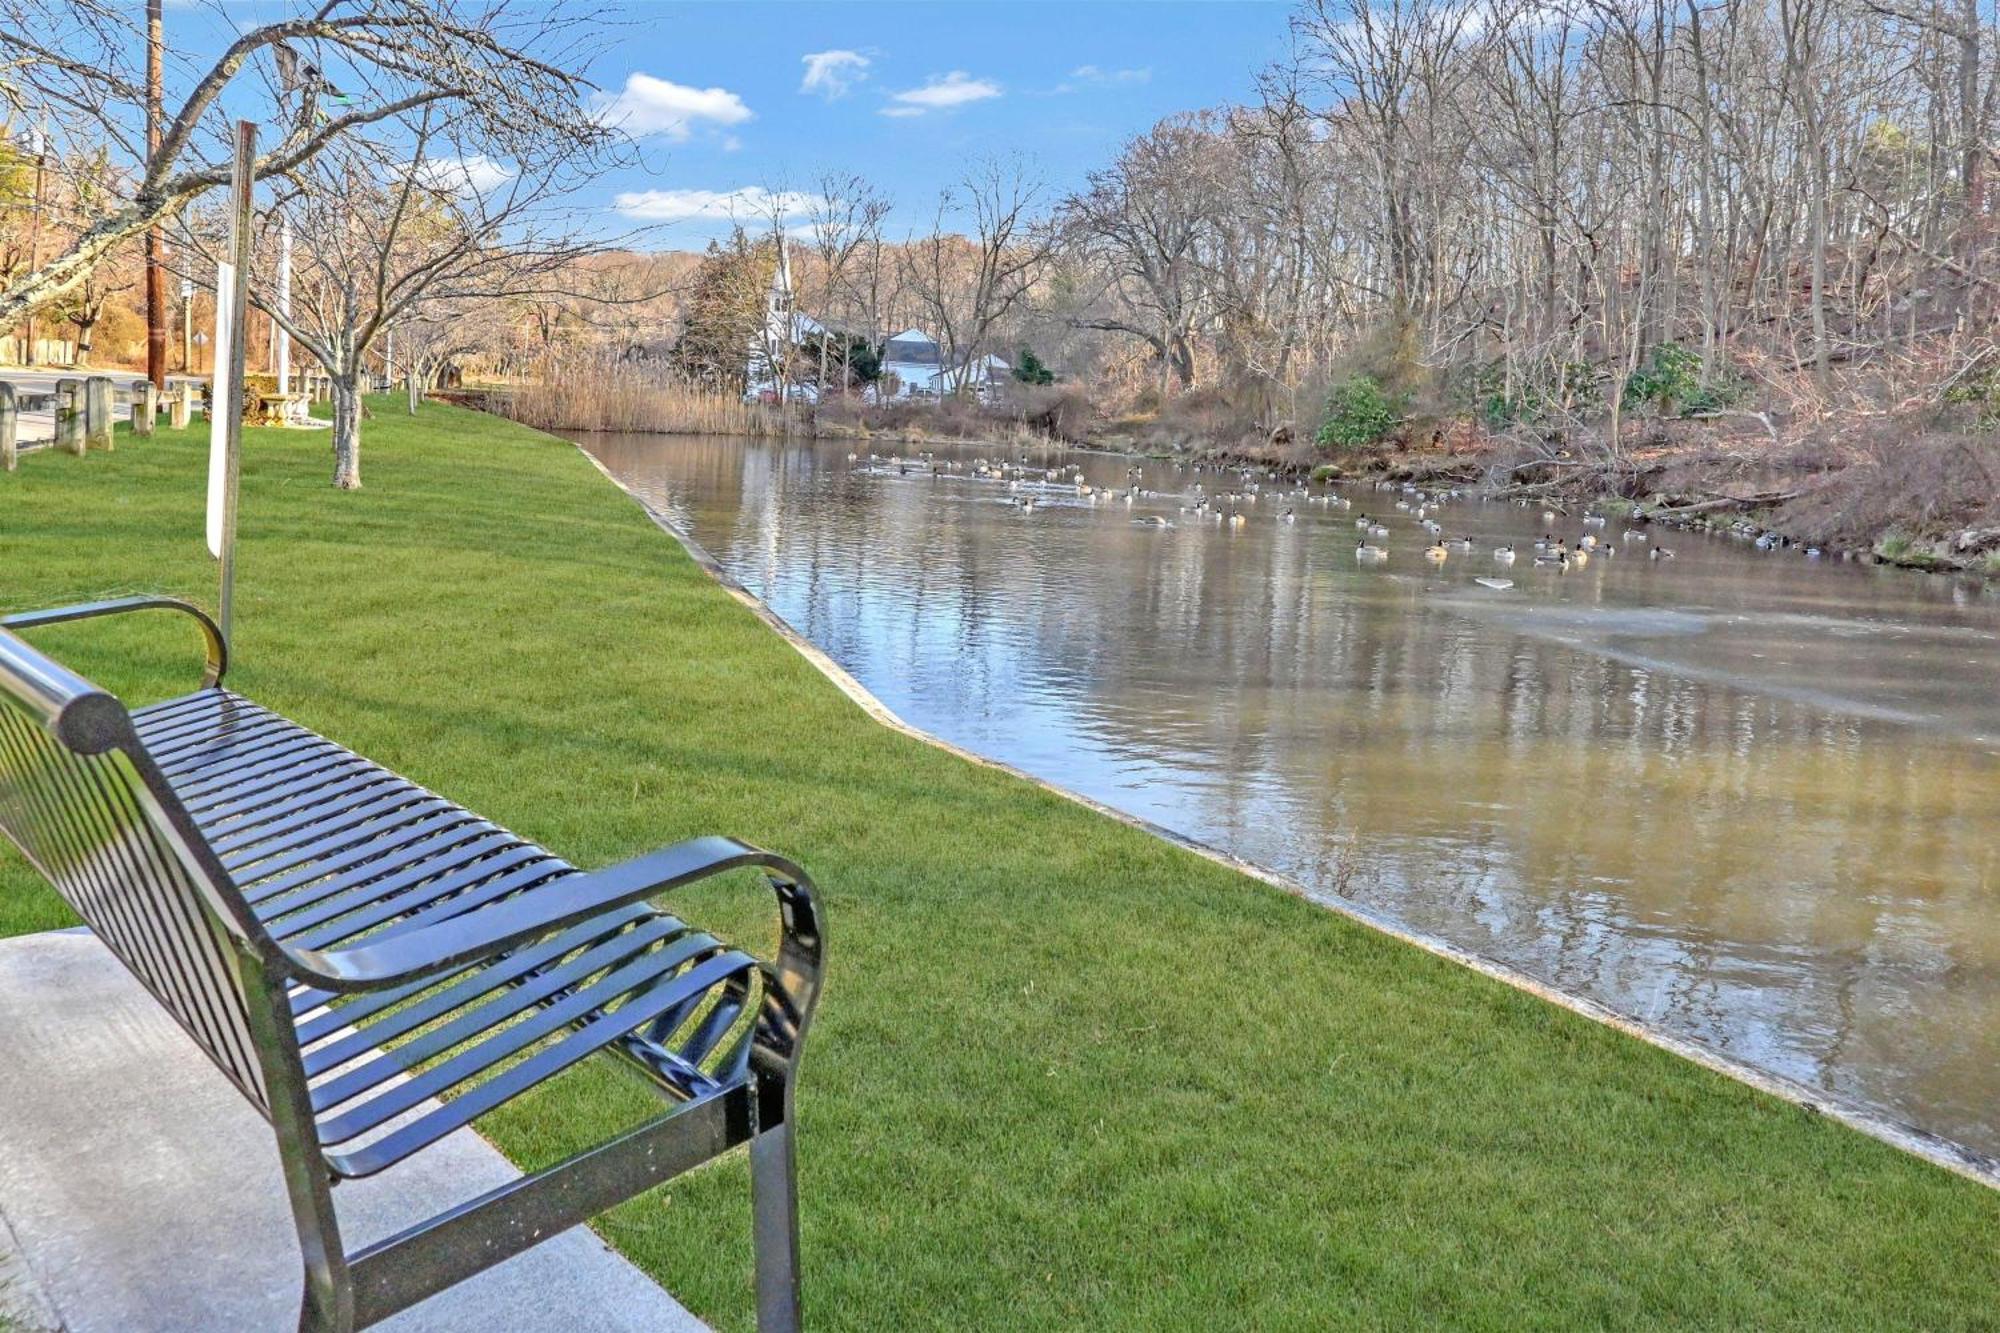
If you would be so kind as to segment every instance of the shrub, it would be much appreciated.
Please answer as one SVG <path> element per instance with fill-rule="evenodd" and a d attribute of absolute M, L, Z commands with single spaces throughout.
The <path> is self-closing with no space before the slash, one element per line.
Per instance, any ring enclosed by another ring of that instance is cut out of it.
<path fill-rule="evenodd" d="M 1360 448 L 1377 443 L 1391 436 L 1400 424 L 1408 402 L 1407 395 L 1390 395 L 1372 375 L 1358 374 L 1335 385 L 1328 397 L 1325 418 L 1317 434 L 1318 443 L 1341 448 Z"/>
<path fill-rule="evenodd" d="M 1699 352 L 1682 344 L 1669 342 L 1656 346 L 1645 364 L 1637 369 L 1626 382 L 1624 400 L 1627 408 L 1651 402 L 1661 416 L 1670 416 L 1702 390 L 1702 358 Z"/>
<path fill-rule="evenodd" d="M 1017 385 L 1012 396 L 1024 424 L 1053 438 L 1077 443 L 1085 439 L 1094 416 L 1094 407 L 1090 394 L 1075 385 L 1032 384 Z"/>
<path fill-rule="evenodd" d="M 1018 349 L 1017 359 L 1012 371 L 1013 378 L 1021 383 L 1031 385 L 1048 385 L 1054 382 L 1055 376 L 1029 347 L 1024 345 Z"/>

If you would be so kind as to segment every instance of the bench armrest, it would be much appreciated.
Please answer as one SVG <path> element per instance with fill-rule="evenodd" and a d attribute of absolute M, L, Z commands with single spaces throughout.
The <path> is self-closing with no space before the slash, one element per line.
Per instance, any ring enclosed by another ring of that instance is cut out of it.
<path fill-rule="evenodd" d="M 312 985 L 336 992 L 373 991 L 444 973 L 509 951 L 603 913 L 736 868 L 763 866 L 779 897 L 782 933 L 779 957 L 771 971 L 802 1028 L 816 998 L 821 963 L 821 929 L 810 879 L 792 862 L 733 838 L 705 837 L 685 841 L 604 870 L 568 876 L 463 915 L 382 939 L 327 952 L 284 948 L 297 976 Z"/>
<path fill-rule="evenodd" d="M 15 631 L 142 610 L 161 609 L 178 611 L 195 619 L 203 630 L 206 645 L 207 663 L 202 683 L 204 688 L 219 685 L 229 665 L 227 644 L 217 624 L 201 609 L 180 599 L 158 596 L 133 596 L 15 614 L 0 618 L 0 628 Z"/>

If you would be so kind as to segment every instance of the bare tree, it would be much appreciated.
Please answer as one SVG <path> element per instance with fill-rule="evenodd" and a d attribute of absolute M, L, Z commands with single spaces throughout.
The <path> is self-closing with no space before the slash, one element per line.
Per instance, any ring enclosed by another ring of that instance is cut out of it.
<path fill-rule="evenodd" d="M 934 329 L 941 354 L 940 392 L 962 393 L 973 381 L 977 358 L 987 354 L 996 325 L 1028 298 L 1036 277 L 1051 250 L 1052 234 L 1033 214 L 1044 189 L 1018 158 L 977 163 L 956 188 L 942 192 L 929 233 L 906 244 L 900 269 L 913 300 Z M 964 235 L 949 226 L 954 217 L 971 225 Z"/>
<path fill-rule="evenodd" d="M 466 152 L 466 140 L 455 136 L 463 122 L 433 110 L 422 115 L 408 141 L 386 144 L 354 138 L 290 172 L 275 208 L 287 213 L 296 233 L 295 285 L 288 313 L 280 312 L 269 282 L 252 282 L 250 298 L 323 367 L 329 379 L 333 403 L 334 484 L 341 489 L 359 488 L 362 373 L 368 356 L 389 330 L 405 322 L 435 322 L 456 308 L 482 303 L 499 304 L 568 290 L 566 278 L 581 257 L 627 241 L 585 240 L 560 201 L 596 141 L 543 140 L 510 164 Z"/>
<path fill-rule="evenodd" d="M 132 167 L 128 187 L 115 192 L 50 258 L 15 276 L 0 296 L 0 323 L 78 286 L 112 248 L 176 214 L 229 177 L 227 119 L 247 115 L 281 127 L 274 144 L 256 160 L 258 177 L 282 176 L 307 167 L 317 154 L 352 131 L 429 109 L 451 110 L 475 150 L 503 160 L 548 135 L 604 141 L 614 136 L 584 102 L 582 22 L 559 5 L 517 6 L 502 0 L 323 0 L 281 21 L 240 26 L 233 11 L 227 23 L 238 34 L 214 59 L 175 68 L 178 97 L 156 148 L 148 150 L 143 132 L 145 98 L 143 8 L 117 0 L 0 0 L 0 43 L 10 54 L 0 94 L 9 112 L 33 121 L 54 115 L 57 132 L 109 150 Z"/>

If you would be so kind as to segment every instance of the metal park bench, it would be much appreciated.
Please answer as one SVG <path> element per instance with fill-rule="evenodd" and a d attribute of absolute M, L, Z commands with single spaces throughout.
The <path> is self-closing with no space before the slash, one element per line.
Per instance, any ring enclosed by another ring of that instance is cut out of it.
<path fill-rule="evenodd" d="M 368 1326 L 743 1142 L 750 1146 L 759 1327 L 796 1328 L 799 1316 L 791 1093 L 800 1046 L 819 988 L 822 929 L 809 880 L 793 863 L 730 838 L 704 837 L 589 873 L 223 687 L 227 645 L 201 610 L 166 598 L 131 598 L 0 618 L 0 827 L 274 1129 L 306 1269 L 301 1328 L 344 1330 Z M 671 1105 L 653 1120 L 352 1254 L 343 1249 L 332 1186 L 384 1170 L 599 1051 L 629 1059 Z M 190 614 L 207 636 L 207 674 L 196 692 L 133 711 L 12 632 L 149 608 Z M 782 937 L 774 963 L 761 962 L 657 909 L 646 900 L 725 870 L 759 866 L 777 893 Z"/>

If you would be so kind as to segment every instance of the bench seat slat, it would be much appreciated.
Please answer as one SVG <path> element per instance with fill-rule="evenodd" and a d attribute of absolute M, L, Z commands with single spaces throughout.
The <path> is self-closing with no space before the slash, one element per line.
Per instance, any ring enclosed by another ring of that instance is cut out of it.
<path fill-rule="evenodd" d="M 377 1141 L 350 1153 L 328 1153 L 328 1163 L 343 1175 L 364 1174 L 395 1162 L 626 1036 L 632 1028 L 756 965 L 747 956 L 730 950 L 631 996 L 627 1002 L 605 1014 L 602 1006 L 622 996 L 601 997 L 600 987 L 546 1008 L 451 1061 L 402 1082 L 367 1103 L 365 1113 L 322 1126 L 322 1143 L 342 1143 L 413 1109 L 427 1099 L 448 1092 L 573 1022 L 581 1025 L 556 1042 L 462 1092 Z M 718 1090 L 709 1080 L 701 1080 L 701 1093 Z M 350 1129 L 357 1122 L 366 1122 L 364 1129 Z"/>
<path fill-rule="evenodd" d="M 757 985 L 755 960 L 642 903 L 587 921 L 507 956 L 379 992 L 344 998 L 302 986 L 289 996 L 327 1163 L 339 1176 L 367 1175 L 407 1156 L 596 1050 L 619 1043 L 681 1099 L 708 1095 L 746 1076 L 733 1048 L 713 1077 L 700 1066 L 733 1031 L 741 1038 L 746 1003 Z M 239 696 L 215 687 L 132 715 L 143 742 L 163 753 L 162 771 L 266 928 L 293 948 L 321 949 L 420 929 L 578 873 L 568 862 L 445 799 Z"/>
<path fill-rule="evenodd" d="M 497 985 L 480 993 L 474 983 L 484 980 L 481 972 L 457 984 L 454 1004 L 428 1015 L 434 1026 L 395 1045 L 386 1045 L 406 1018 L 406 1011 L 395 1011 L 377 1027 L 388 1027 L 373 1044 L 374 1056 L 312 1086 L 314 1111 L 325 1112 L 351 1101 L 408 1071 L 463 1047 L 469 1053 L 482 1035 L 549 1002 L 560 1000 L 601 972 L 607 979 L 620 975 L 614 970 L 641 959 L 645 967 L 638 980 L 669 973 L 720 948 L 712 937 L 686 931 L 669 918 L 617 934 L 573 956 L 556 960 L 507 986 Z M 633 988 L 637 981 L 601 993 L 589 987 L 571 997 L 593 1009 Z M 376 1036 L 372 1029 L 356 1036 Z M 483 1066 L 468 1065 L 473 1074 Z"/>
<path fill-rule="evenodd" d="M 505 985 L 509 985 L 579 949 L 587 949 L 626 928 L 656 922 L 674 929 L 684 928 L 676 921 L 639 907 L 592 920 L 484 967 L 467 968 L 442 979 L 428 978 L 386 991 L 366 993 L 297 1026 L 307 1073 L 314 1078 Z"/>
<path fill-rule="evenodd" d="M 300 835 L 309 835 L 321 818 L 332 819 L 334 810 L 341 819 L 356 819 L 398 805 L 405 805 L 426 798 L 399 785 L 378 779 L 372 786 L 358 776 L 348 785 L 335 792 L 318 792 L 271 803 L 288 809 L 257 808 L 256 820 L 240 819 L 227 834 L 211 838 L 211 845 L 226 865 L 255 864 L 257 859 L 298 846 Z"/>
<path fill-rule="evenodd" d="M 364 934 L 386 937 L 447 919 L 571 872 L 530 855 L 534 849 L 516 849 L 525 860 L 508 859 L 509 865 L 494 866 L 490 857 L 454 874 L 427 880 L 394 894 L 371 899 L 369 887 L 358 890 L 359 904 L 351 900 L 271 923 L 276 934 L 295 947 L 321 949 L 333 947 Z"/>

